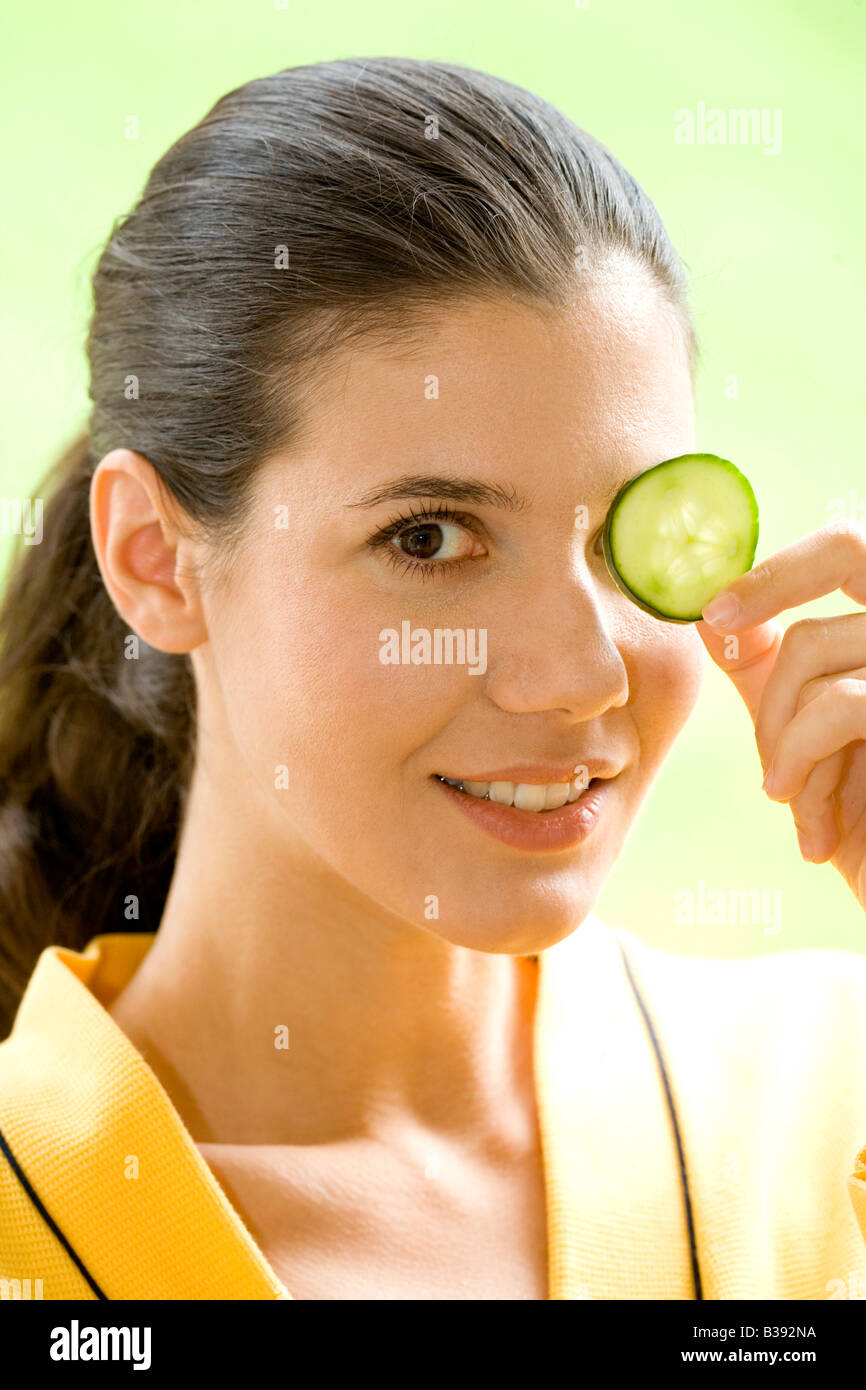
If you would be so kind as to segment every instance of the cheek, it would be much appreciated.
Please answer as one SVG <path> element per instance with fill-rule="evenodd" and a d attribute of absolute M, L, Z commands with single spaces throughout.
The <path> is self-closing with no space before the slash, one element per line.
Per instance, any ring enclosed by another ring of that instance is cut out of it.
<path fill-rule="evenodd" d="M 647 619 L 654 627 L 641 635 L 646 638 L 633 647 L 626 658 L 631 694 L 630 705 L 641 743 L 642 761 L 654 769 L 662 759 L 691 713 L 699 695 L 707 665 L 706 651 L 693 626 L 667 625 L 663 632 L 655 619 Z"/>
<path fill-rule="evenodd" d="M 404 767 L 415 751 L 430 740 L 466 699 L 467 674 L 462 668 L 382 664 L 380 633 L 387 625 L 399 631 L 401 616 L 382 615 L 382 604 L 363 604 L 356 593 L 343 593 L 335 586 L 324 594 L 300 602 L 293 591 L 264 598 L 222 634 L 218 655 L 221 688 L 233 740 L 260 786 L 274 789 L 275 768 L 286 767 L 285 803 L 298 821 L 341 814 L 337 807 L 364 807 L 368 813 L 387 802 L 392 817 Z"/>

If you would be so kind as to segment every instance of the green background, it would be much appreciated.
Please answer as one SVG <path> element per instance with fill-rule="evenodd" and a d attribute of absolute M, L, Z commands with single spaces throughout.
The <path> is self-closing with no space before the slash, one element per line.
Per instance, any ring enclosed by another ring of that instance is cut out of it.
<path fill-rule="evenodd" d="M 222 95 L 242 82 L 300 63 L 387 53 L 451 60 L 490 71 L 541 93 L 607 144 L 655 200 L 692 275 L 692 298 L 704 355 L 698 381 L 698 447 L 732 458 L 753 481 L 762 514 L 758 560 L 830 520 L 833 500 L 854 494 L 846 514 L 866 519 L 866 471 L 863 459 L 864 6 L 861 0 L 785 3 L 593 0 L 584 8 L 559 0 L 518 3 L 293 3 L 278 9 L 272 0 L 154 0 L 144 6 L 94 0 L 73 7 L 39 0 L 6 13 L 2 74 L 5 170 L 2 496 L 27 497 L 53 456 L 87 416 L 85 342 L 90 272 L 114 219 L 135 200 L 154 161 Z M 664 948 L 700 955 L 739 956 L 813 944 L 866 950 L 864 913 L 833 868 L 801 861 L 790 812 L 765 798 L 750 719 L 728 679 L 711 665 L 698 707 L 650 794 L 596 910 Z M 782 109 L 782 152 L 766 155 L 761 145 L 677 144 L 675 111 L 706 107 Z M 674 895 L 703 881 L 708 889 L 782 891 L 781 930 L 767 931 L 768 922 L 677 925 Z M 799 617 L 853 611 L 856 606 L 837 593 L 781 617 L 785 625 Z M 124 137 L 128 116 L 139 119 L 138 139 Z"/>

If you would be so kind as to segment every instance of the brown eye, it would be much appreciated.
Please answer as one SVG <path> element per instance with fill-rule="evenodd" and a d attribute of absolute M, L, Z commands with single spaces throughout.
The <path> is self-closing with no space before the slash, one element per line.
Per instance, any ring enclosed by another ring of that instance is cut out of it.
<path fill-rule="evenodd" d="M 420 561 L 435 559 L 440 562 L 464 559 L 477 553 L 484 553 L 476 539 L 464 526 L 451 522 L 434 523 L 421 521 L 412 524 L 392 537 L 392 542 L 399 551 L 408 558 Z"/>
<path fill-rule="evenodd" d="M 397 545 L 403 554 L 415 559 L 429 559 L 434 557 L 443 543 L 442 527 L 437 524 L 425 524 L 415 526 L 394 538 Z"/>

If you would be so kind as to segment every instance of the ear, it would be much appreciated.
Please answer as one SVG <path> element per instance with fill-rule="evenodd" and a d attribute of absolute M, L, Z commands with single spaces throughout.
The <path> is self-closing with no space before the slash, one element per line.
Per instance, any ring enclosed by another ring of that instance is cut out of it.
<path fill-rule="evenodd" d="M 180 529 L 180 508 L 172 506 L 153 466 L 141 455 L 127 449 L 116 449 L 107 454 L 96 468 L 90 488 L 90 517 L 92 538 L 102 578 L 116 608 L 131 629 L 149 645 L 164 652 L 186 653 L 208 640 L 195 577 L 194 544 Z"/>

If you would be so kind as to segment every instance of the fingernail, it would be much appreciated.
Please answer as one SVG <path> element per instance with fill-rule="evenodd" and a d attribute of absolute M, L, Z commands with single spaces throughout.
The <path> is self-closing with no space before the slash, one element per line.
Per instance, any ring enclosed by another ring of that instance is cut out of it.
<path fill-rule="evenodd" d="M 814 862 L 815 858 L 815 853 L 812 845 L 808 837 L 802 832 L 798 830 L 798 842 L 802 855 L 808 860 Z"/>
<path fill-rule="evenodd" d="M 771 766 L 768 770 L 762 782 L 762 789 L 769 795 L 773 795 L 778 784 L 778 777 L 775 769 Z"/>
<path fill-rule="evenodd" d="M 702 617 L 711 627 L 723 627 L 735 620 L 740 610 L 740 605 L 738 601 L 733 595 L 726 594 L 713 599 L 702 611 Z"/>

